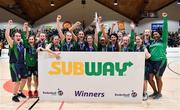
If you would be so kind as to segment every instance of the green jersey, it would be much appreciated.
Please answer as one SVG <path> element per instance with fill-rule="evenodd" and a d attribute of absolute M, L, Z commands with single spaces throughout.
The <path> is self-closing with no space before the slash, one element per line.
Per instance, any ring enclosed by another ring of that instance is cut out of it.
<path fill-rule="evenodd" d="M 91 47 L 89 47 L 88 42 L 85 47 L 85 51 L 88 52 L 89 51 L 90 52 L 99 50 L 98 49 L 96 44 L 91 45 L 93 46 Z"/>
<path fill-rule="evenodd" d="M 149 58 L 153 61 L 158 61 L 165 60 L 167 59 L 166 55 L 166 51 L 168 38 L 168 30 L 167 17 L 163 17 L 163 24 L 162 35 L 162 39 L 161 39 L 158 41 L 153 41 L 153 43 L 149 46 L 149 50 L 151 55 L 151 58 Z"/>
<path fill-rule="evenodd" d="M 9 62 L 11 63 L 24 64 L 24 46 L 21 42 L 19 45 L 14 41 L 13 42 L 13 47 L 11 48 L 9 48 L 9 55 L 10 57 Z"/>
<path fill-rule="evenodd" d="M 32 46 L 29 44 L 27 39 L 26 38 L 26 32 L 22 32 L 22 37 L 26 50 L 25 61 L 27 66 L 32 67 L 37 66 L 37 57 L 36 46 L 34 46 L 36 45 Z"/>
<path fill-rule="evenodd" d="M 135 46 L 134 42 L 135 44 L 135 33 L 133 29 L 131 32 L 130 41 L 128 45 L 128 51 L 134 51 Z"/>
<path fill-rule="evenodd" d="M 107 51 L 107 45 L 105 44 L 102 45 L 100 42 L 102 34 L 104 33 L 100 32 L 98 34 L 98 38 L 97 51 Z"/>

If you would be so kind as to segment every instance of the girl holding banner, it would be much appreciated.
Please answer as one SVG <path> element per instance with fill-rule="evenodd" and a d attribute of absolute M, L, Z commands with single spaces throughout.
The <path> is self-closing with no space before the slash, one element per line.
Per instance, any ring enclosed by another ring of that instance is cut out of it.
<path fill-rule="evenodd" d="M 151 55 L 148 51 L 146 47 L 145 47 L 143 43 L 143 39 L 139 36 L 134 34 L 135 24 L 133 23 L 130 24 L 131 30 L 131 35 L 130 42 L 128 47 L 129 51 L 138 52 L 145 52 L 145 70 L 144 77 L 143 92 L 143 101 L 146 101 L 148 99 L 147 88 L 147 82 L 149 78 L 149 73 L 148 73 L 149 71 L 148 70 L 149 66 L 147 62 L 147 61 L 151 56 Z"/>
<path fill-rule="evenodd" d="M 25 59 L 27 69 L 28 71 L 28 79 L 27 83 L 28 89 L 29 90 L 28 93 L 29 98 L 35 97 L 36 99 L 38 96 L 38 76 L 37 57 L 37 53 L 36 51 L 37 47 L 35 41 L 36 43 L 35 38 L 35 36 L 29 36 L 29 29 L 28 24 L 26 21 L 23 26 L 22 38 L 24 45 L 26 49 L 26 61 Z M 32 82 L 31 84 L 32 78 L 32 74 L 33 76 L 34 85 L 35 89 L 34 94 L 33 96 L 31 89 Z"/>
<path fill-rule="evenodd" d="M 52 41 L 52 43 L 48 44 L 49 45 L 45 48 L 52 51 L 60 52 L 61 50 L 60 39 L 58 35 L 54 35 L 56 36 L 53 36 Z"/>

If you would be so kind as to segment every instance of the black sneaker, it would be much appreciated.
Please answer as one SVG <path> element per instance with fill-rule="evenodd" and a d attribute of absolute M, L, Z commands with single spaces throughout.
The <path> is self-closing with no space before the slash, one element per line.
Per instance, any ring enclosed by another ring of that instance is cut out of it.
<path fill-rule="evenodd" d="M 26 96 L 21 92 L 22 93 L 18 93 L 18 97 L 26 98 Z"/>
<path fill-rule="evenodd" d="M 149 97 L 153 97 L 157 95 L 159 93 L 157 92 L 152 93 L 154 94 L 149 95 Z"/>
<path fill-rule="evenodd" d="M 18 100 L 18 95 L 14 95 L 12 98 L 12 101 L 16 102 L 20 102 L 19 98 Z"/>
<path fill-rule="evenodd" d="M 158 99 L 162 97 L 162 94 L 158 94 L 154 96 L 153 99 Z"/>

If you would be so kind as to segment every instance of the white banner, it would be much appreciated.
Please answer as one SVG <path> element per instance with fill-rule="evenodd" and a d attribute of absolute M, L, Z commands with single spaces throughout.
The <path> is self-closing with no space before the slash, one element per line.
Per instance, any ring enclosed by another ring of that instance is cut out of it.
<path fill-rule="evenodd" d="M 58 60 L 45 52 L 40 52 L 38 55 L 38 60 L 39 82 L 39 90 L 40 100 L 47 100 L 70 101 L 77 101 L 100 102 L 114 102 L 135 101 L 142 101 L 143 88 L 145 57 L 144 53 L 140 52 L 61 52 L 61 58 Z"/>

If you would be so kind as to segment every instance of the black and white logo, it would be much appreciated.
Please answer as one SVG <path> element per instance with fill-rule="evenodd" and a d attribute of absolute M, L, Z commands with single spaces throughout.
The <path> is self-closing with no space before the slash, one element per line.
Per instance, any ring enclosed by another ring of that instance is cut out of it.
<path fill-rule="evenodd" d="M 132 97 L 136 97 L 137 95 L 137 94 L 133 89 L 131 95 Z"/>
<path fill-rule="evenodd" d="M 59 96 L 62 96 L 63 95 L 63 91 L 59 89 L 58 88 L 58 92 L 57 92 Z"/>
<path fill-rule="evenodd" d="M 56 91 L 43 91 L 43 94 L 47 95 L 58 96 L 56 95 L 61 96 L 63 95 L 63 91 L 58 88 Z"/>
<path fill-rule="evenodd" d="M 137 91 L 136 93 L 133 89 L 131 92 L 127 93 L 117 93 L 113 94 L 117 97 L 117 96 L 120 97 L 127 97 L 125 98 L 133 97 L 133 98 L 137 97 Z"/>

